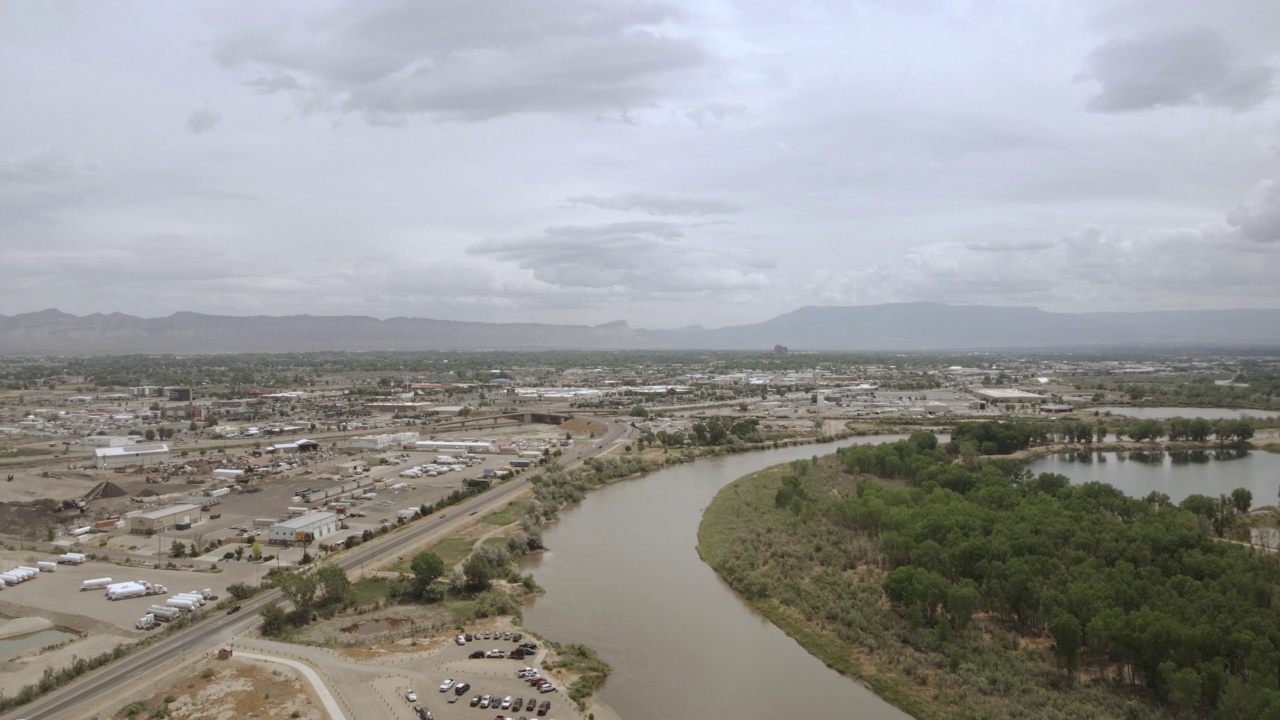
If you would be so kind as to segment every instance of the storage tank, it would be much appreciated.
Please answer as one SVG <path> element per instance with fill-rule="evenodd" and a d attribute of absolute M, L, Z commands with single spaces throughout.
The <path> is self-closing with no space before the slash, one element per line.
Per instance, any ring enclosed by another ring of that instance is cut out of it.
<path fill-rule="evenodd" d="M 65 553 L 58 557 L 58 562 L 64 564 L 81 564 L 85 562 L 86 556 L 81 553 Z"/>
<path fill-rule="evenodd" d="M 43 572 L 55 572 L 57 569 L 57 563 L 49 561 L 41 561 L 36 564 L 38 569 Z"/>
<path fill-rule="evenodd" d="M 21 580 L 20 576 L 7 573 L 0 573 L 0 583 L 11 586 L 17 585 Z"/>
<path fill-rule="evenodd" d="M 170 598 L 165 602 L 168 606 L 185 610 L 194 610 L 196 607 L 195 603 L 190 600 L 178 598 Z"/>

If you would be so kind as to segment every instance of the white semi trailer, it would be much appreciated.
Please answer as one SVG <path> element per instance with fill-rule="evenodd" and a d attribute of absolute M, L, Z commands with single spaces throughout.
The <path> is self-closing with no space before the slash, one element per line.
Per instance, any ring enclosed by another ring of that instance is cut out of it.
<path fill-rule="evenodd" d="M 81 591 L 103 589 L 112 584 L 112 578 L 108 577 L 103 578 L 97 578 L 83 581 L 82 584 Z"/>
<path fill-rule="evenodd" d="M 43 572 L 56 572 L 58 563 L 49 561 L 41 561 L 37 563 L 37 569 Z"/>
<path fill-rule="evenodd" d="M 153 605 L 148 608 L 148 613 L 152 615 L 159 621 L 166 622 L 174 620 L 182 616 L 182 609 L 166 605 Z"/>
<path fill-rule="evenodd" d="M 83 564 L 86 560 L 86 556 L 81 553 L 65 553 L 60 555 L 57 562 L 63 564 Z"/>

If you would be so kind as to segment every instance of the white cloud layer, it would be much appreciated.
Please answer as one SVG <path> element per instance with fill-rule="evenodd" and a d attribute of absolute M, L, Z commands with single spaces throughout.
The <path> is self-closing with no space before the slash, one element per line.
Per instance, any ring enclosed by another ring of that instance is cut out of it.
<path fill-rule="evenodd" d="M 1277 307 L 1280 302 L 1280 4 L 1242 0 L 1050 0 L 1044 3 L 750 3 L 577 0 L 371 0 L 292 4 L 201 0 L 149 7 L 88 1 L 7 5 L 0 31 L 0 240 L 4 246 L 0 314 L 58 307 L 69 312 L 408 315 L 489 321 L 630 322 L 640 327 L 756 322 L 800 305 L 915 300 L 1034 305 L 1056 310 Z"/>

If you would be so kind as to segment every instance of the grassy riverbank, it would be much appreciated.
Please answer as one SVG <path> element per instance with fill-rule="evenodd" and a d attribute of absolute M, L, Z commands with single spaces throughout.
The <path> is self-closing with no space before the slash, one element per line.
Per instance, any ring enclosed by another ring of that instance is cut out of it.
<path fill-rule="evenodd" d="M 1181 708 L 1168 700 L 1173 691 L 1166 686 L 1154 693 L 1131 680 L 1119 681 L 1122 669 L 1110 661 L 1086 662 L 1065 673 L 1052 636 L 1044 627 L 1028 630 L 1028 622 L 1016 623 L 996 604 L 974 595 L 972 614 L 954 614 L 947 602 L 908 609 L 891 604 L 883 586 L 894 564 L 885 560 L 883 536 L 832 520 L 831 505 L 868 493 L 871 482 L 916 503 L 882 508 L 886 527 L 904 519 L 893 512 L 911 513 L 945 498 L 901 480 L 874 480 L 848 471 L 848 466 L 832 455 L 814 463 L 800 462 L 774 467 L 742 478 L 723 488 L 705 512 L 699 531 L 699 553 L 730 586 L 825 664 L 868 685 L 878 694 L 918 718 L 1144 718 L 1194 716 L 1194 700 L 1184 698 Z M 789 501 L 787 492 L 803 498 L 801 502 Z"/>

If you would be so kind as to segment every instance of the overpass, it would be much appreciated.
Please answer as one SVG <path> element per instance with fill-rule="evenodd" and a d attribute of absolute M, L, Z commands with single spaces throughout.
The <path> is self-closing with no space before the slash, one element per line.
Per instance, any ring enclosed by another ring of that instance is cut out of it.
<path fill-rule="evenodd" d="M 449 430 L 482 427 L 500 427 L 534 423 L 559 425 L 573 418 L 573 415 L 566 413 L 540 412 L 514 412 L 464 418 L 438 423 L 430 427 L 434 430 Z"/>

